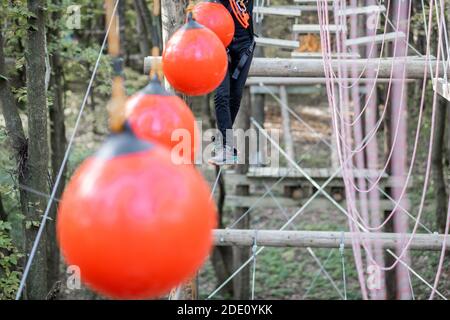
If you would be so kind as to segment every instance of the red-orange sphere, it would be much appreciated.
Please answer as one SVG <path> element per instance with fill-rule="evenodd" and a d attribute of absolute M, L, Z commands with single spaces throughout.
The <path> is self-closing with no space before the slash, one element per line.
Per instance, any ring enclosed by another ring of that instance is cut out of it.
<path fill-rule="evenodd" d="M 209 0 L 211 1 L 201 2 L 196 5 L 193 10 L 194 16 L 197 22 L 213 31 L 220 39 L 226 48 L 230 44 L 234 36 L 235 32 L 235 26 L 233 18 L 228 10 L 221 3 L 216 0 Z"/>
<path fill-rule="evenodd" d="M 216 224 L 216 208 L 210 200 L 210 189 L 201 176 L 193 166 L 179 166 L 172 164 L 169 153 L 166 149 L 137 139 L 130 133 L 125 132 L 111 137 L 97 155 L 88 159 L 79 167 L 65 190 L 59 209 L 57 223 L 58 239 L 63 254 L 68 264 L 78 266 L 81 271 L 81 278 L 88 286 L 107 296 L 120 299 L 132 299 L 151 298 L 161 296 L 194 275 L 204 262 L 210 252 L 212 244 L 212 230 Z"/>
<path fill-rule="evenodd" d="M 184 164 L 193 164 L 198 147 L 199 130 L 197 126 L 195 117 L 190 109 L 182 99 L 175 95 L 168 93 L 161 85 L 157 78 L 154 78 L 147 87 L 130 98 L 127 103 L 126 107 L 127 121 L 138 138 L 152 142 L 156 142 L 168 148 L 182 158 Z"/>
<path fill-rule="evenodd" d="M 198 96 L 207 94 L 215 90 L 220 84 L 224 80 L 228 65 L 228 60 L 226 51 L 221 41 L 215 33 L 199 24 L 192 19 L 192 14 L 189 14 L 188 22 L 172 36 L 163 52 L 163 70 L 167 80 L 177 90 L 185 94 L 193 96 Z"/>

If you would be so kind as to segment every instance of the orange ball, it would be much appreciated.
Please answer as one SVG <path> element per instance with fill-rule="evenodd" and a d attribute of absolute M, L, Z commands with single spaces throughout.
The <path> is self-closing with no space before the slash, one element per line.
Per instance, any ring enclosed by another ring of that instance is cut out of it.
<path fill-rule="evenodd" d="M 162 87 L 157 77 L 154 77 L 147 87 L 130 98 L 127 103 L 126 108 L 127 121 L 138 138 L 152 142 L 159 143 L 172 151 L 177 152 L 177 156 L 181 158 L 185 164 L 193 164 L 195 161 L 195 156 L 198 149 L 198 138 L 200 134 L 193 113 L 183 100 L 177 96 L 169 93 Z"/>
<path fill-rule="evenodd" d="M 208 1 L 199 3 L 194 7 L 193 12 L 195 18 L 197 22 L 213 31 L 221 40 L 225 47 L 228 47 L 232 40 L 234 36 L 235 32 L 235 26 L 233 18 L 228 10 L 219 1 L 215 0 Z"/>
<path fill-rule="evenodd" d="M 215 90 L 221 83 L 224 79 L 228 66 L 228 61 L 227 54 L 222 42 L 215 33 L 194 21 L 191 12 L 188 16 L 188 22 L 174 34 L 167 44 L 163 54 L 163 70 L 167 80 L 177 90 L 185 94 L 193 96 L 198 96 L 207 94 Z"/>
<path fill-rule="evenodd" d="M 134 299 L 155 298 L 166 293 L 194 275 L 205 261 L 212 247 L 212 231 L 216 224 L 216 208 L 210 200 L 210 188 L 193 166 L 177 166 L 171 163 L 170 156 L 166 149 L 137 139 L 130 131 L 111 136 L 96 155 L 88 159 L 78 168 L 64 192 L 58 213 L 57 226 L 59 245 L 68 264 L 80 267 L 82 280 L 93 289 L 109 297 L 121 299 Z"/>

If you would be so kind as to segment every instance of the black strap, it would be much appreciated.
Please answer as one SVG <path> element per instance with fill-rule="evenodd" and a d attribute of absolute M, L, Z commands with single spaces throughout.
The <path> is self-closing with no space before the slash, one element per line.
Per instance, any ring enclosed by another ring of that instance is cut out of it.
<path fill-rule="evenodd" d="M 239 77 L 242 70 L 245 66 L 252 55 L 254 51 L 256 44 L 256 42 L 254 38 L 253 38 L 252 42 L 248 49 L 246 51 L 242 56 L 236 68 L 233 73 L 232 78 L 232 79 L 237 80 Z"/>

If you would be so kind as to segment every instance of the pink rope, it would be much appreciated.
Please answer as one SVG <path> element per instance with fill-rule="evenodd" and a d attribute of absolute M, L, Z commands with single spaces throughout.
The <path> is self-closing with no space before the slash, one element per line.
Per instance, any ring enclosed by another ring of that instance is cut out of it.
<path fill-rule="evenodd" d="M 413 232 L 407 244 L 400 255 L 392 265 L 386 268 L 381 266 L 383 270 L 392 270 L 405 255 L 417 230 L 417 229 L 423 209 L 424 200 L 426 196 L 426 190 L 428 186 L 429 176 L 429 169 L 430 163 L 428 163 L 421 203 L 419 210 L 417 221 L 413 229 Z M 335 95 L 334 86 L 331 85 L 331 81 L 327 81 L 327 92 L 331 106 L 335 106 Z M 322 48 L 331 52 L 329 37 L 329 33 L 324 35 L 321 29 Z M 323 6 L 318 6 L 322 9 L 322 14 L 319 14 L 320 21 L 323 25 L 323 19 L 327 25 L 328 23 L 328 15 L 327 17 L 328 10 L 323 10 Z M 341 156 L 346 154 L 341 151 L 341 139 L 337 139 L 338 154 L 339 154 L 341 163 L 345 163 Z M 421 118 L 424 101 L 425 81 L 424 82 L 424 87 L 422 91 L 421 108 L 420 107 L 421 115 L 418 117 Z M 330 72 L 329 74 L 330 63 L 325 63 L 324 68 L 325 74 L 328 79 Z M 335 131 L 340 130 L 336 119 L 333 119 L 333 127 Z M 349 175 L 345 167 L 344 169 L 344 181 L 349 182 Z M 417 130 L 416 135 L 415 150 L 417 149 L 418 137 L 420 130 Z M 427 39 L 427 53 L 426 60 L 428 60 L 429 54 L 429 39 Z M 330 55 L 325 52 L 324 57 L 325 62 L 328 62 Z M 429 156 L 431 154 L 433 137 L 431 137 L 429 152 Z M 427 64 L 424 73 L 424 77 L 426 80 L 427 72 Z M 403 188 L 401 197 L 399 198 L 402 199 L 406 188 Z M 430 18 L 429 28 L 431 29 L 431 9 L 429 20 Z M 354 210 L 354 205 L 350 204 L 350 209 Z M 373 259 L 373 257 L 370 257 L 372 262 L 378 265 Z M 417 150 L 413 152 L 414 160 Z M 395 207 L 399 207 L 399 202 L 397 202 Z M 336 108 L 333 107 L 333 115 Z M 435 102 L 433 105 L 433 109 L 435 109 Z M 391 216 L 395 213 L 394 209 Z M 319 0 L 317 4 L 321 4 Z M 412 166 L 411 165 L 410 171 L 411 173 Z M 410 172 L 407 176 L 411 176 Z M 348 198 L 352 201 L 352 197 Z M 326 9 L 327 4 L 324 4 Z M 441 34 L 439 38 L 441 40 Z"/>

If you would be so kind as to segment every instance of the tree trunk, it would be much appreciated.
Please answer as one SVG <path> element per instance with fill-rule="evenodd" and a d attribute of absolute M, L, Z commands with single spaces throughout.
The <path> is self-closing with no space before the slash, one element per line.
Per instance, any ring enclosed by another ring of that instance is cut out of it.
<path fill-rule="evenodd" d="M 163 47 L 162 39 L 162 35 L 161 16 L 161 11 L 160 0 L 154 0 L 154 5 L 152 15 L 152 26 L 153 24 L 152 33 L 152 43 L 154 47 L 158 47 L 161 52 Z"/>
<path fill-rule="evenodd" d="M 0 194 L 0 221 L 2 221 L 6 222 L 8 218 L 8 216 L 3 205 L 2 197 L 1 196 L 1 192 Z"/>
<path fill-rule="evenodd" d="M 185 21 L 185 10 L 189 2 L 188 0 L 172 1 L 174 0 L 162 0 L 161 2 L 163 42 L 166 43 L 170 37 Z M 196 276 L 195 278 L 182 285 L 170 295 L 172 299 L 183 300 L 196 300 L 198 297 L 198 282 Z M 191 99 L 186 96 L 182 96 L 186 103 L 191 107 Z M 171 88 L 166 80 L 166 88 L 170 90 Z"/>
<path fill-rule="evenodd" d="M 27 76 L 28 125 L 29 131 L 29 139 L 27 168 L 29 173 L 27 186 L 40 192 L 48 193 L 48 161 L 49 157 L 47 123 L 47 101 L 45 83 L 45 59 L 46 53 L 45 30 L 45 0 L 28 0 L 28 8 L 32 15 L 28 19 L 29 28 L 27 34 L 26 66 Z M 26 293 L 28 299 L 42 299 L 46 297 L 47 291 L 47 278 L 46 235 L 43 233 L 28 279 Z M 30 193 L 26 218 L 27 222 L 32 224 L 26 230 L 26 250 L 30 252 L 36 237 L 38 228 L 37 222 L 41 219 L 47 204 L 42 198 Z"/>
<path fill-rule="evenodd" d="M 55 181 L 59 172 L 64 156 L 67 144 L 65 122 L 63 98 L 64 90 L 62 82 L 63 69 L 60 57 L 59 50 L 55 50 L 52 55 L 51 62 L 53 72 L 51 80 L 51 87 L 53 98 L 53 105 L 49 108 L 50 128 L 51 156 L 52 181 Z M 47 223 L 46 229 L 47 235 L 47 254 L 48 272 L 47 274 L 48 286 L 47 290 L 51 290 L 59 279 L 60 265 L 60 256 L 56 236 L 56 213 L 57 209 L 55 205 L 50 212 L 50 219 Z M 56 194 L 56 198 L 60 198 L 65 187 L 66 175 L 65 167 Z M 59 31 L 56 29 L 49 33 L 48 38 L 58 43 L 60 35 Z M 53 19 L 56 24 L 61 19 L 59 11 L 53 14 Z"/>
<path fill-rule="evenodd" d="M 134 0 L 134 6 L 136 13 L 137 17 L 136 26 L 139 38 L 139 45 L 140 51 L 142 58 L 143 58 L 150 54 L 150 47 L 149 36 L 147 32 L 141 10 L 142 2 L 141 0 Z"/>
<path fill-rule="evenodd" d="M 126 53 L 127 44 L 126 31 L 126 17 L 127 1 L 120 1 L 118 5 L 118 10 L 119 30 L 119 34 L 121 46 L 120 47 L 121 52 L 120 53 L 121 56 L 124 57 Z"/>
<path fill-rule="evenodd" d="M 16 173 L 19 186 L 26 185 L 26 177 L 27 173 L 26 166 L 28 155 L 28 142 L 25 135 L 22 121 L 21 120 L 17 103 L 12 93 L 12 89 L 10 84 L 10 80 L 7 78 L 6 67 L 4 52 L 4 45 L 2 29 L 2 25 L 0 23 L 0 104 L 6 125 L 6 131 L 8 142 L 13 151 L 13 155 L 16 161 Z M 19 188 L 21 213 L 26 216 L 27 210 L 27 198 L 28 194 L 23 188 Z M 18 223 L 16 227 L 19 229 L 17 233 L 21 235 L 17 241 L 17 247 L 21 250 L 25 250 L 24 231 L 22 224 Z"/>
<path fill-rule="evenodd" d="M 244 268 L 240 273 L 235 276 L 233 280 L 234 292 L 234 299 L 239 300 L 246 300 L 250 298 L 250 268 Z M 250 127 L 250 118 L 251 112 L 250 99 L 250 91 L 247 87 L 244 92 L 242 105 L 247 107 L 241 108 L 236 123 L 236 128 L 242 129 L 246 132 Z M 233 270 L 237 270 L 250 257 L 251 251 L 249 247 L 233 247 Z M 234 227 L 238 229 L 250 229 L 250 215 L 248 212 L 242 220 L 241 218 L 243 214 L 247 212 L 249 208 L 243 207 L 235 207 L 233 222 L 239 219 L 241 219 L 239 223 Z M 250 154 L 249 140 L 246 139 L 245 144 L 245 150 L 240 150 L 243 155 L 245 152 L 245 163 L 237 165 L 235 170 L 237 174 L 246 175 L 248 171 Z M 237 185 L 235 194 L 239 196 L 249 196 L 249 185 Z"/>
<path fill-rule="evenodd" d="M 445 146 L 444 142 L 446 122 L 446 114 L 448 105 L 447 101 L 441 98 L 436 109 L 436 125 L 434 134 L 435 136 L 435 141 L 432 156 L 432 161 L 433 179 L 436 198 L 436 220 L 439 232 L 443 233 L 445 231 L 447 212 L 448 198 L 446 188 L 444 165 L 444 156 L 445 158 L 444 150 Z"/>
<path fill-rule="evenodd" d="M 14 150 L 17 162 L 20 163 L 26 160 L 26 154 L 27 142 L 16 102 L 11 90 L 11 86 L 7 76 L 6 63 L 4 53 L 4 45 L 2 25 L 0 23 L 0 99 L 0 106 L 2 107 L 2 111 L 6 124 L 6 132 L 11 146 Z"/>
<path fill-rule="evenodd" d="M 140 7 L 140 14 L 142 19 L 143 25 L 144 25 L 148 36 L 150 40 L 151 37 L 151 45 L 154 47 L 159 47 L 159 38 L 157 34 L 158 30 L 158 28 L 155 28 L 155 25 L 153 21 L 153 17 L 146 2 L 142 0 L 140 0 L 139 2 L 138 0 Z M 159 31 L 161 31 L 160 27 Z"/>

